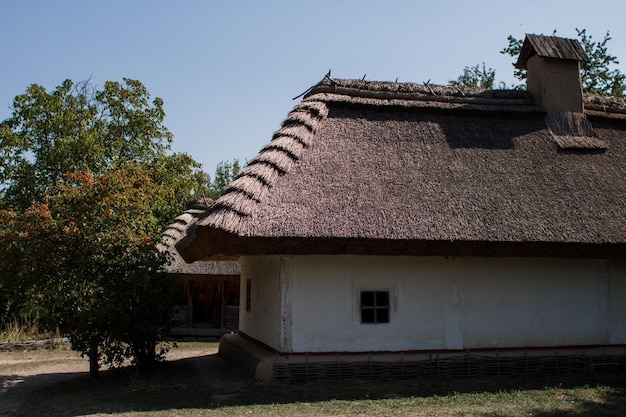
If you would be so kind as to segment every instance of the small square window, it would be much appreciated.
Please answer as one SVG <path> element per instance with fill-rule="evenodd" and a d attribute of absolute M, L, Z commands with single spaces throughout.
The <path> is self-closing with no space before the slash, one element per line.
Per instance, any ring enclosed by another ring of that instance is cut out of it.
<path fill-rule="evenodd" d="M 360 294 L 360 303 L 361 323 L 370 323 L 374 324 L 381 323 L 388 323 L 390 320 L 390 300 L 389 291 L 362 291 Z"/>
<path fill-rule="evenodd" d="M 251 311 L 251 280 L 247 278 L 246 283 L 246 288 L 245 301 L 246 311 L 249 312 Z"/>

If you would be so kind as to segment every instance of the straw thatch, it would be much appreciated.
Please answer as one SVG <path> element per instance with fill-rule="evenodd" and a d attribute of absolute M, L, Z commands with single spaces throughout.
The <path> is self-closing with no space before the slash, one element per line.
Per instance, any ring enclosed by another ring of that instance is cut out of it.
<path fill-rule="evenodd" d="M 549 112 L 546 117 L 546 122 L 552 133 L 555 140 L 561 149 L 576 149 L 603 150 L 607 148 L 607 143 L 595 137 L 595 133 L 591 124 L 584 113 L 572 112 Z"/>
<path fill-rule="evenodd" d="M 590 126 L 577 125 L 574 119 L 566 130 L 558 131 L 558 123 L 549 129 L 545 116 L 526 92 L 478 89 L 326 78 L 308 92 L 303 101 L 294 108 L 268 145 L 248 165 L 196 225 L 179 249 L 187 259 L 199 259 L 218 254 L 259 254 L 278 253 L 426 255 L 626 257 L 626 126 L 622 112 L 624 104 L 593 97 L 588 99 Z M 572 126 L 583 129 L 582 142 L 567 138 Z"/>
<path fill-rule="evenodd" d="M 240 267 L 238 262 L 234 259 L 209 261 L 198 261 L 191 263 L 185 262 L 176 249 L 175 245 L 186 236 L 188 230 L 207 210 L 214 203 L 211 199 L 204 197 L 200 197 L 193 200 L 189 205 L 187 210 L 173 221 L 163 233 L 163 241 L 159 249 L 168 252 L 170 262 L 165 267 L 165 272 L 174 274 L 193 275 L 236 276 L 240 276 Z"/>
<path fill-rule="evenodd" d="M 593 94 L 589 94 L 584 97 L 584 106 L 586 113 L 597 114 L 601 116 L 604 113 L 611 113 L 613 118 L 622 118 L 626 116 L 626 97 L 613 97 L 601 96 Z"/>

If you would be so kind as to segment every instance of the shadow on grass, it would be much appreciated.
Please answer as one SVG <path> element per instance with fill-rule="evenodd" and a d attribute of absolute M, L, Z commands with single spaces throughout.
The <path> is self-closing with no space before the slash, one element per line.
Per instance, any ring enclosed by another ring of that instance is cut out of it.
<path fill-rule="evenodd" d="M 16 412 L 23 400 L 31 397 L 35 391 L 45 387 L 50 387 L 68 380 L 81 377 L 82 373 L 53 373 L 49 374 L 40 374 L 31 376 L 5 375 L 0 376 L 0 416 L 5 416 L 20 415 Z"/>
<path fill-rule="evenodd" d="M 164 363 L 150 375 L 138 375 L 128 368 L 101 372 L 101 378 L 95 379 L 86 374 L 54 374 L 46 376 L 49 382 L 33 380 L 44 376 L 25 377 L 24 386 L 36 387 L 25 397 L 25 401 L 9 415 L 39 416 L 50 415 L 76 416 L 88 414 L 107 414 L 136 411 L 145 412 L 190 409 L 216 409 L 222 407 L 281 404 L 309 403 L 336 400 L 350 401 L 418 397 L 424 398 L 471 393 L 497 393 L 519 391 L 553 389 L 565 390 L 584 387 L 599 387 L 602 397 L 599 402 L 581 401 L 573 412 L 530 410 L 533 416 L 546 417 L 585 416 L 623 416 L 626 409 L 626 374 L 611 374 L 466 378 L 458 379 L 434 377 L 401 381 L 313 381 L 293 383 L 255 381 L 217 355 L 213 354 Z M 483 416 L 499 417 L 505 414 L 482 413 Z M 20 389 L 19 384 L 6 390 Z"/>

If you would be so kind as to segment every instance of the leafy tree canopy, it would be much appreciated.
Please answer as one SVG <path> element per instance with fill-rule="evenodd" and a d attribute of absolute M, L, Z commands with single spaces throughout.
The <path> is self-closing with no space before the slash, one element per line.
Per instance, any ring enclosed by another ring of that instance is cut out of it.
<path fill-rule="evenodd" d="M 472 67 L 465 67 L 463 70 L 463 74 L 455 80 L 449 80 L 450 85 L 456 86 L 475 87 L 485 89 L 493 89 L 495 78 L 495 70 L 491 68 L 487 69 L 485 64 L 483 61 L 482 66 L 476 65 Z"/>
<path fill-rule="evenodd" d="M 148 169 L 160 164 L 175 169 L 175 174 L 168 178 L 176 183 L 177 191 L 184 185 L 186 189 L 184 194 L 207 191 L 209 185 L 208 178 L 192 158 L 183 154 L 168 155 L 173 136 L 163 123 L 165 115 L 161 98 L 151 99 L 150 94 L 140 81 L 125 78 L 122 82 L 107 81 L 100 90 L 88 81 L 77 83 L 67 80 L 50 92 L 41 86 L 34 84 L 13 100 L 11 116 L 0 123 L 0 190 L 2 197 L 0 203 L 5 208 L 22 210 L 30 206 L 32 201 L 43 203 L 46 195 L 54 194 L 57 185 L 65 183 L 65 173 L 82 171 L 100 175 L 131 164 L 138 164 Z M 181 209 L 184 205 L 175 208 Z"/>
<path fill-rule="evenodd" d="M 12 116 L 0 123 L 0 253 L 0 320 L 32 317 L 48 328 L 58 328 L 70 337 L 73 348 L 89 356 L 92 373 L 96 373 L 100 363 L 116 364 L 129 357 L 140 367 L 158 360 L 157 343 L 168 325 L 172 310 L 172 276 L 158 273 L 168 257 L 157 250 L 163 228 L 181 212 L 194 196 L 210 194 L 216 187 L 198 163 L 185 153 L 169 153 L 172 135 L 163 123 L 165 115 L 161 98 L 152 99 L 140 81 L 125 79 L 122 83 L 106 82 L 101 90 L 88 82 L 74 83 L 68 79 L 51 92 L 35 84 L 13 100 Z M 236 162 L 224 165 L 222 182 L 239 170 Z"/>
<path fill-rule="evenodd" d="M 160 174 L 158 168 L 147 172 L 136 165 L 127 166 L 99 176 L 84 172 L 68 174 L 54 195 L 47 195 L 45 204 L 35 202 L 23 212 L 0 211 L 0 248 L 5 255 L 0 261 L 0 274 L 5 278 L 2 282 L 5 291 L 22 297 L 16 301 L 51 327 L 55 326 L 70 337 L 72 347 L 90 358 L 92 374 L 96 374 L 100 362 L 112 365 L 119 364 L 126 358 L 130 358 L 140 367 L 146 368 L 161 357 L 154 349 L 168 327 L 171 314 L 174 277 L 159 272 L 168 259 L 157 250 L 162 230 L 153 201 L 161 198 L 161 190 L 153 185 Z"/>
<path fill-rule="evenodd" d="M 219 197 L 227 185 L 234 180 L 236 176 L 240 173 L 241 169 L 240 163 L 238 159 L 234 159 L 232 162 L 224 161 L 219 162 L 216 168 L 214 178 L 207 195 L 209 198 L 215 199 Z"/>

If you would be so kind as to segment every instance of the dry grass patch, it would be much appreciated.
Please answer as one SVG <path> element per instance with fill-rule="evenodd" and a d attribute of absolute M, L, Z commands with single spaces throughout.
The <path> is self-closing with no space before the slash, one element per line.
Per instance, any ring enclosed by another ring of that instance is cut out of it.
<path fill-rule="evenodd" d="M 63 364 L 68 365 L 80 365 L 86 363 L 86 359 L 80 357 L 80 354 L 70 350 L 67 346 L 49 350 L 27 350 L 7 352 L 0 352 L 0 375 L 20 374 L 19 375 L 29 374 L 39 369 L 55 366 Z"/>
<path fill-rule="evenodd" d="M 59 338 L 60 336 L 58 330 L 54 332 L 44 330 L 40 328 L 36 321 L 31 322 L 29 321 L 23 322 L 11 321 L 4 323 L 0 323 L 0 343 L 13 342 L 19 342 L 44 339 L 49 338 Z"/>

